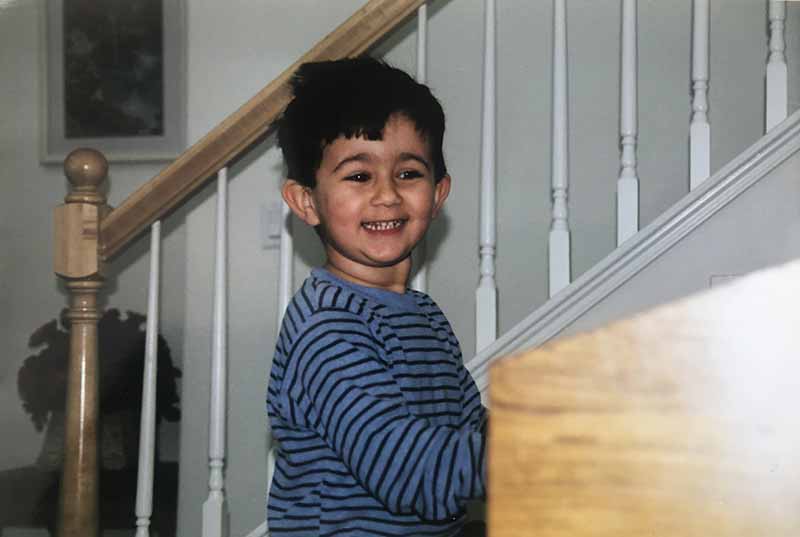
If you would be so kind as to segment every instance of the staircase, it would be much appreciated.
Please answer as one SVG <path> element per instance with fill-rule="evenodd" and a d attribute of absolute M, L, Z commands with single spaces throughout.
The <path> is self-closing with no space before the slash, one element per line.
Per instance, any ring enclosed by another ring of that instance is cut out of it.
<path fill-rule="evenodd" d="M 449 51 L 480 58 L 483 6 L 451 1 L 429 7 L 429 81 L 448 113 L 446 155 L 455 184 L 446 219 L 434 228 L 428 245 L 427 286 L 450 316 L 468 357 L 476 347 L 475 315 L 497 325 L 500 336 L 467 362 L 481 389 L 486 390 L 489 364 L 497 357 L 541 343 L 557 335 L 591 326 L 701 287 L 714 269 L 728 275 L 732 269 L 687 264 L 701 249 L 679 253 L 682 246 L 729 213 L 764 184 L 788 204 L 792 198 L 779 192 L 791 186 L 791 170 L 797 170 L 798 117 L 795 113 L 763 137 L 763 73 L 767 62 L 766 6 L 748 2 L 734 18 L 729 11 L 710 13 L 735 32 L 742 43 L 711 46 L 710 111 L 712 142 L 705 157 L 712 174 L 688 194 L 688 124 L 701 88 L 688 95 L 686 77 L 690 29 L 667 38 L 680 52 L 645 59 L 663 47 L 665 16 L 688 27 L 693 13 L 641 4 L 638 15 L 639 33 L 660 38 L 639 43 L 638 132 L 623 140 L 630 150 L 630 137 L 639 138 L 640 205 L 634 208 L 641 227 L 616 249 L 614 235 L 615 191 L 621 168 L 632 166 L 620 161 L 617 103 L 623 115 L 632 105 L 616 93 L 618 42 L 590 30 L 601 22 L 628 36 L 638 20 L 620 16 L 620 9 L 565 10 L 560 23 L 549 3 L 533 3 L 515 17 L 510 3 L 497 4 L 497 45 L 496 118 L 487 120 L 476 105 L 493 85 L 472 76 L 480 67 L 464 68 Z M 184 216 L 191 261 L 186 263 L 186 328 L 206 327 L 185 342 L 181 479 L 180 532 L 196 535 L 204 519 L 203 534 L 212 537 L 223 534 L 229 509 L 231 535 L 246 535 L 263 514 L 263 471 L 267 449 L 261 405 L 269 338 L 262 335 L 276 325 L 274 315 L 255 306 L 275 299 L 275 292 L 263 284 L 279 277 L 277 254 L 260 252 L 248 267 L 236 257 L 264 239 L 250 227 L 262 210 L 252 193 L 276 190 L 281 168 L 270 147 L 239 156 L 265 133 L 288 99 L 285 84 L 293 65 L 201 139 L 200 134 L 218 119 L 206 116 L 200 97 L 190 109 L 190 135 L 200 141 L 109 213 L 100 194 L 70 199 L 61 213 L 65 223 L 80 222 L 97 230 L 97 241 L 89 246 L 74 237 L 61 237 L 58 272 L 75 283 L 76 307 L 100 290 L 100 261 L 113 259 L 150 228 L 154 244 L 159 244 L 159 226 L 150 226 L 199 192 Z M 423 1 L 371 1 L 298 61 L 357 55 L 369 49 L 414 72 L 416 29 L 407 19 Z M 478 171 L 491 153 L 497 155 L 496 175 L 497 242 L 477 238 Z M 548 298 L 548 229 L 554 221 L 567 225 L 573 240 L 566 261 L 568 284 Z M 567 21 L 570 65 L 593 66 L 585 69 L 564 66 L 562 75 L 528 65 L 550 62 L 550 33 Z M 315 262 L 315 239 L 310 232 L 294 228 L 295 269 L 282 272 L 297 282 Z M 569 175 L 562 177 L 547 168 L 556 123 L 568 127 Z M 102 161 L 73 159 L 76 170 L 89 161 L 91 173 L 75 171 L 70 176 L 85 191 L 103 181 Z M 92 534 L 92 511 L 68 511 L 65 535 Z M 569 115 L 549 120 L 551 97 L 568 89 L 585 97 L 571 97 Z M 714 54 L 733 46 L 746 68 L 714 70 Z M 490 294 L 498 293 L 499 308 L 489 313 L 479 297 L 475 314 L 473 291 L 482 275 Z M 797 252 L 770 250 L 737 265 L 735 273 Z M 230 261 L 214 252 L 215 211 L 231 207 L 230 232 L 218 221 L 217 252 L 230 252 Z M 509 34 L 530 35 L 530 25 L 542 20 L 535 49 L 519 47 Z M 479 126 L 497 120 L 497 139 L 477 148 Z M 568 194 L 568 218 L 555 214 L 551 191 Z M 65 473 L 65 482 L 93 482 L 79 464 Z M 223 86 L 204 80 L 206 73 L 190 75 L 192 91 Z M 140 528 L 147 529 L 150 510 L 145 493 L 137 510 Z M 209 405 L 218 417 L 209 440 L 198 424 L 207 422 Z M 226 409 L 226 376 L 242 401 Z M 513 64 L 540 76 L 502 77 Z M 215 273 L 222 286 L 227 269 L 231 287 L 206 292 Z M 204 184 L 221 169 L 217 199 Z M 213 375 L 208 373 L 209 340 L 215 341 Z M 680 88 L 668 97 L 656 98 L 659 86 Z M 789 237 L 795 228 L 787 226 L 766 238 Z M 206 328 L 215 303 L 218 330 Z M 485 259 L 479 268 L 475 254 L 480 241 Z M 75 428 L 75 438 L 88 439 L 89 429 Z M 602 139 L 601 147 L 587 150 L 589 139 Z M 596 70 L 613 74 L 589 83 Z M 648 123 L 662 134 L 649 139 Z M 551 79 L 568 82 L 549 91 Z M 759 61 L 745 63 L 741 50 Z M 788 216 L 784 210 L 774 212 L 775 220 Z M 252 442 L 230 442 L 230 438 L 252 438 Z M 95 254 L 88 262 L 76 252 Z M 91 339 L 90 321 L 83 332 Z M 226 368 L 225 341 L 230 341 Z M 398 33 L 380 39 L 394 27 Z M 742 34 L 736 24 L 752 30 Z"/>
<path fill-rule="evenodd" d="M 800 249 L 793 239 L 800 233 L 800 223 L 792 218 L 795 196 L 800 190 L 796 184 L 796 175 L 800 168 L 800 111 L 797 111 L 643 229 L 547 302 L 535 310 L 467 363 L 482 393 L 488 388 L 488 369 L 495 358 L 540 345 L 556 336 L 593 328 L 709 287 L 715 270 L 719 276 L 741 276 L 754 270 L 800 257 Z M 725 240 L 725 233 L 738 228 L 740 234 L 736 242 Z M 783 205 L 777 192 L 784 192 L 791 201 Z M 743 197 L 755 184 L 762 190 Z M 695 245 L 686 246 L 689 238 Z M 718 214 L 717 222 L 709 222 Z"/>

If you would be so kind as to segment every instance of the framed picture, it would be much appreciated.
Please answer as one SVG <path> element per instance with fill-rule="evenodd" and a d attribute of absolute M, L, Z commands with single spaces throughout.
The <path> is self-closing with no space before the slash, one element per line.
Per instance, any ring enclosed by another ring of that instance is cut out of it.
<path fill-rule="evenodd" d="M 100 150 L 111 161 L 171 160 L 183 151 L 185 143 L 185 39 L 183 0 L 49 0 L 45 3 L 42 113 L 42 161 L 61 162 L 70 151 L 78 147 L 90 147 Z"/>

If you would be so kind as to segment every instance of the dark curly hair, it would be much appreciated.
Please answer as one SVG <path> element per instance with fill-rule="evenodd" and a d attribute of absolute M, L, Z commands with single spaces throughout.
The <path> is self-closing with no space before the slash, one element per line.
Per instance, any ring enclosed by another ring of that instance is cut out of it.
<path fill-rule="evenodd" d="M 445 125 L 443 108 L 426 85 L 417 82 L 405 72 L 373 58 L 362 58 L 306 63 L 299 67 L 292 79 L 294 98 L 284 112 L 278 126 L 278 143 L 282 150 L 288 170 L 288 177 L 312 189 L 316 184 L 315 176 L 321 162 L 324 148 L 341 136 L 350 138 L 362 136 L 370 140 L 381 140 L 385 126 L 390 117 L 397 114 L 403 115 L 413 122 L 417 131 L 429 144 L 433 166 L 434 177 L 437 182 L 447 174 L 442 148 Z"/>

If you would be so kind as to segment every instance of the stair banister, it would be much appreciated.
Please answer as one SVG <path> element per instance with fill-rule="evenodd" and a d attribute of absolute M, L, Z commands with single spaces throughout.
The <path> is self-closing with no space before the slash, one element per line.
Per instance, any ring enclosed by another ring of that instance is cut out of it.
<path fill-rule="evenodd" d="M 769 34 L 769 52 L 766 70 L 766 132 L 788 117 L 788 75 L 785 51 L 786 46 L 785 37 L 786 2 L 782 0 L 770 0 L 768 4 Z"/>
<path fill-rule="evenodd" d="M 708 118 L 709 42 L 709 0 L 693 0 L 692 40 L 692 64 L 691 68 L 692 78 L 692 112 L 690 126 L 690 189 L 694 190 L 698 186 L 710 176 L 710 126 Z"/>
<path fill-rule="evenodd" d="M 568 108 L 567 37 L 566 0 L 554 0 L 553 5 L 552 91 L 552 117 L 551 174 L 552 216 L 549 234 L 548 254 L 549 276 L 548 280 L 549 297 L 553 296 L 559 291 L 569 285 L 571 278 L 571 245 L 569 223 L 568 192 L 569 187 Z"/>
<path fill-rule="evenodd" d="M 291 98 L 291 91 L 288 82 L 300 63 L 357 56 L 367 51 L 372 45 L 411 15 L 425 0 L 371 0 L 322 40 L 234 113 L 229 116 L 158 174 L 132 194 L 100 224 L 101 252 L 103 259 L 110 259 L 155 221 L 177 207 L 205 183 L 207 179 L 240 154 L 267 131 L 272 122 L 277 118 Z"/>
<path fill-rule="evenodd" d="M 161 230 L 161 221 L 156 221 L 151 227 L 150 260 L 144 365 L 143 372 L 141 414 L 140 419 L 136 503 L 135 509 L 136 521 L 136 537 L 149 537 L 153 505 L 154 467 L 156 444 L 156 391 L 159 313 Z"/>
<path fill-rule="evenodd" d="M 65 159 L 64 170 L 71 187 L 64 204 L 55 209 L 54 272 L 65 282 L 70 298 L 70 307 L 67 316 L 70 326 L 70 344 L 65 412 L 65 450 L 60 491 L 58 533 L 60 537 L 95 537 L 98 531 L 98 446 L 97 427 L 99 411 L 98 326 L 101 313 L 97 296 L 104 284 L 103 266 L 98 253 L 98 230 L 100 221 L 108 209 L 100 187 L 107 175 L 108 163 L 100 153 L 87 149 L 77 149 Z"/>
<path fill-rule="evenodd" d="M 211 359 L 211 390 L 209 404 L 209 431 L 208 458 L 209 464 L 208 497 L 203 507 L 202 537 L 220 537 L 228 535 L 228 515 L 226 502 L 224 470 L 226 453 L 227 381 L 227 255 L 228 248 L 227 239 L 228 204 L 227 195 L 228 169 L 224 166 L 217 175 L 215 258 Z"/>
<path fill-rule="evenodd" d="M 427 3 L 423 3 L 417 10 L 416 51 L 416 80 L 421 83 L 426 83 L 427 79 L 427 38 L 428 16 Z M 427 253 L 426 243 L 425 238 L 418 244 L 414 253 L 416 268 L 416 273 L 413 277 L 411 287 L 422 292 L 427 292 L 428 280 L 428 273 L 426 261 Z"/>
<path fill-rule="evenodd" d="M 484 27 L 482 121 L 481 154 L 479 244 L 480 266 L 479 264 L 480 278 L 476 294 L 476 353 L 490 344 L 497 338 L 497 293 L 495 277 L 496 237 L 496 135 L 495 127 L 496 113 L 496 73 L 495 0 L 485 0 Z"/>
<path fill-rule="evenodd" d="M 634 235 L 639 229 L 639 183 L 637 167 L 638 106 L 638 84 L 637 75 L 638 71 L 637 30 L 637 0 L 622 0 L 622 20 L 620 100 L 620 144 L 621 148 L 620 173 L 617 184 L 617 247 Z"/>

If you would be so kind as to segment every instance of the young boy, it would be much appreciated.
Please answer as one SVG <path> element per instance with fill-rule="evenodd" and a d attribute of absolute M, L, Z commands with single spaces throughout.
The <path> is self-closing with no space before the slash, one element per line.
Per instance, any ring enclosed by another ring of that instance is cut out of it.
<path fill-rule="evenodd" d="M 450 184 L 442 152 L 444 111 L 428 89 L 401 71 L 369 58 L 304 64 L 293 78 L 294 97 L 280 122 L 278 137 L 289 171 L 282 195 L 296 216 L 316 229 L 328 257 L 324 268 L 314 269 L 288 306 L 276 347 L 267 399 L 273 434 L 280 446 L 268 502 L 268 524 L 271 535 L 316 536 L 458 535 L 464 522 L 464 501 L 485 496 L 485 411 L 475 384 L 463 365 L 459 345 L 444 314 L 427 295 L 407 289 L 412 249 L 419 243 L 449 194 Z"/>

